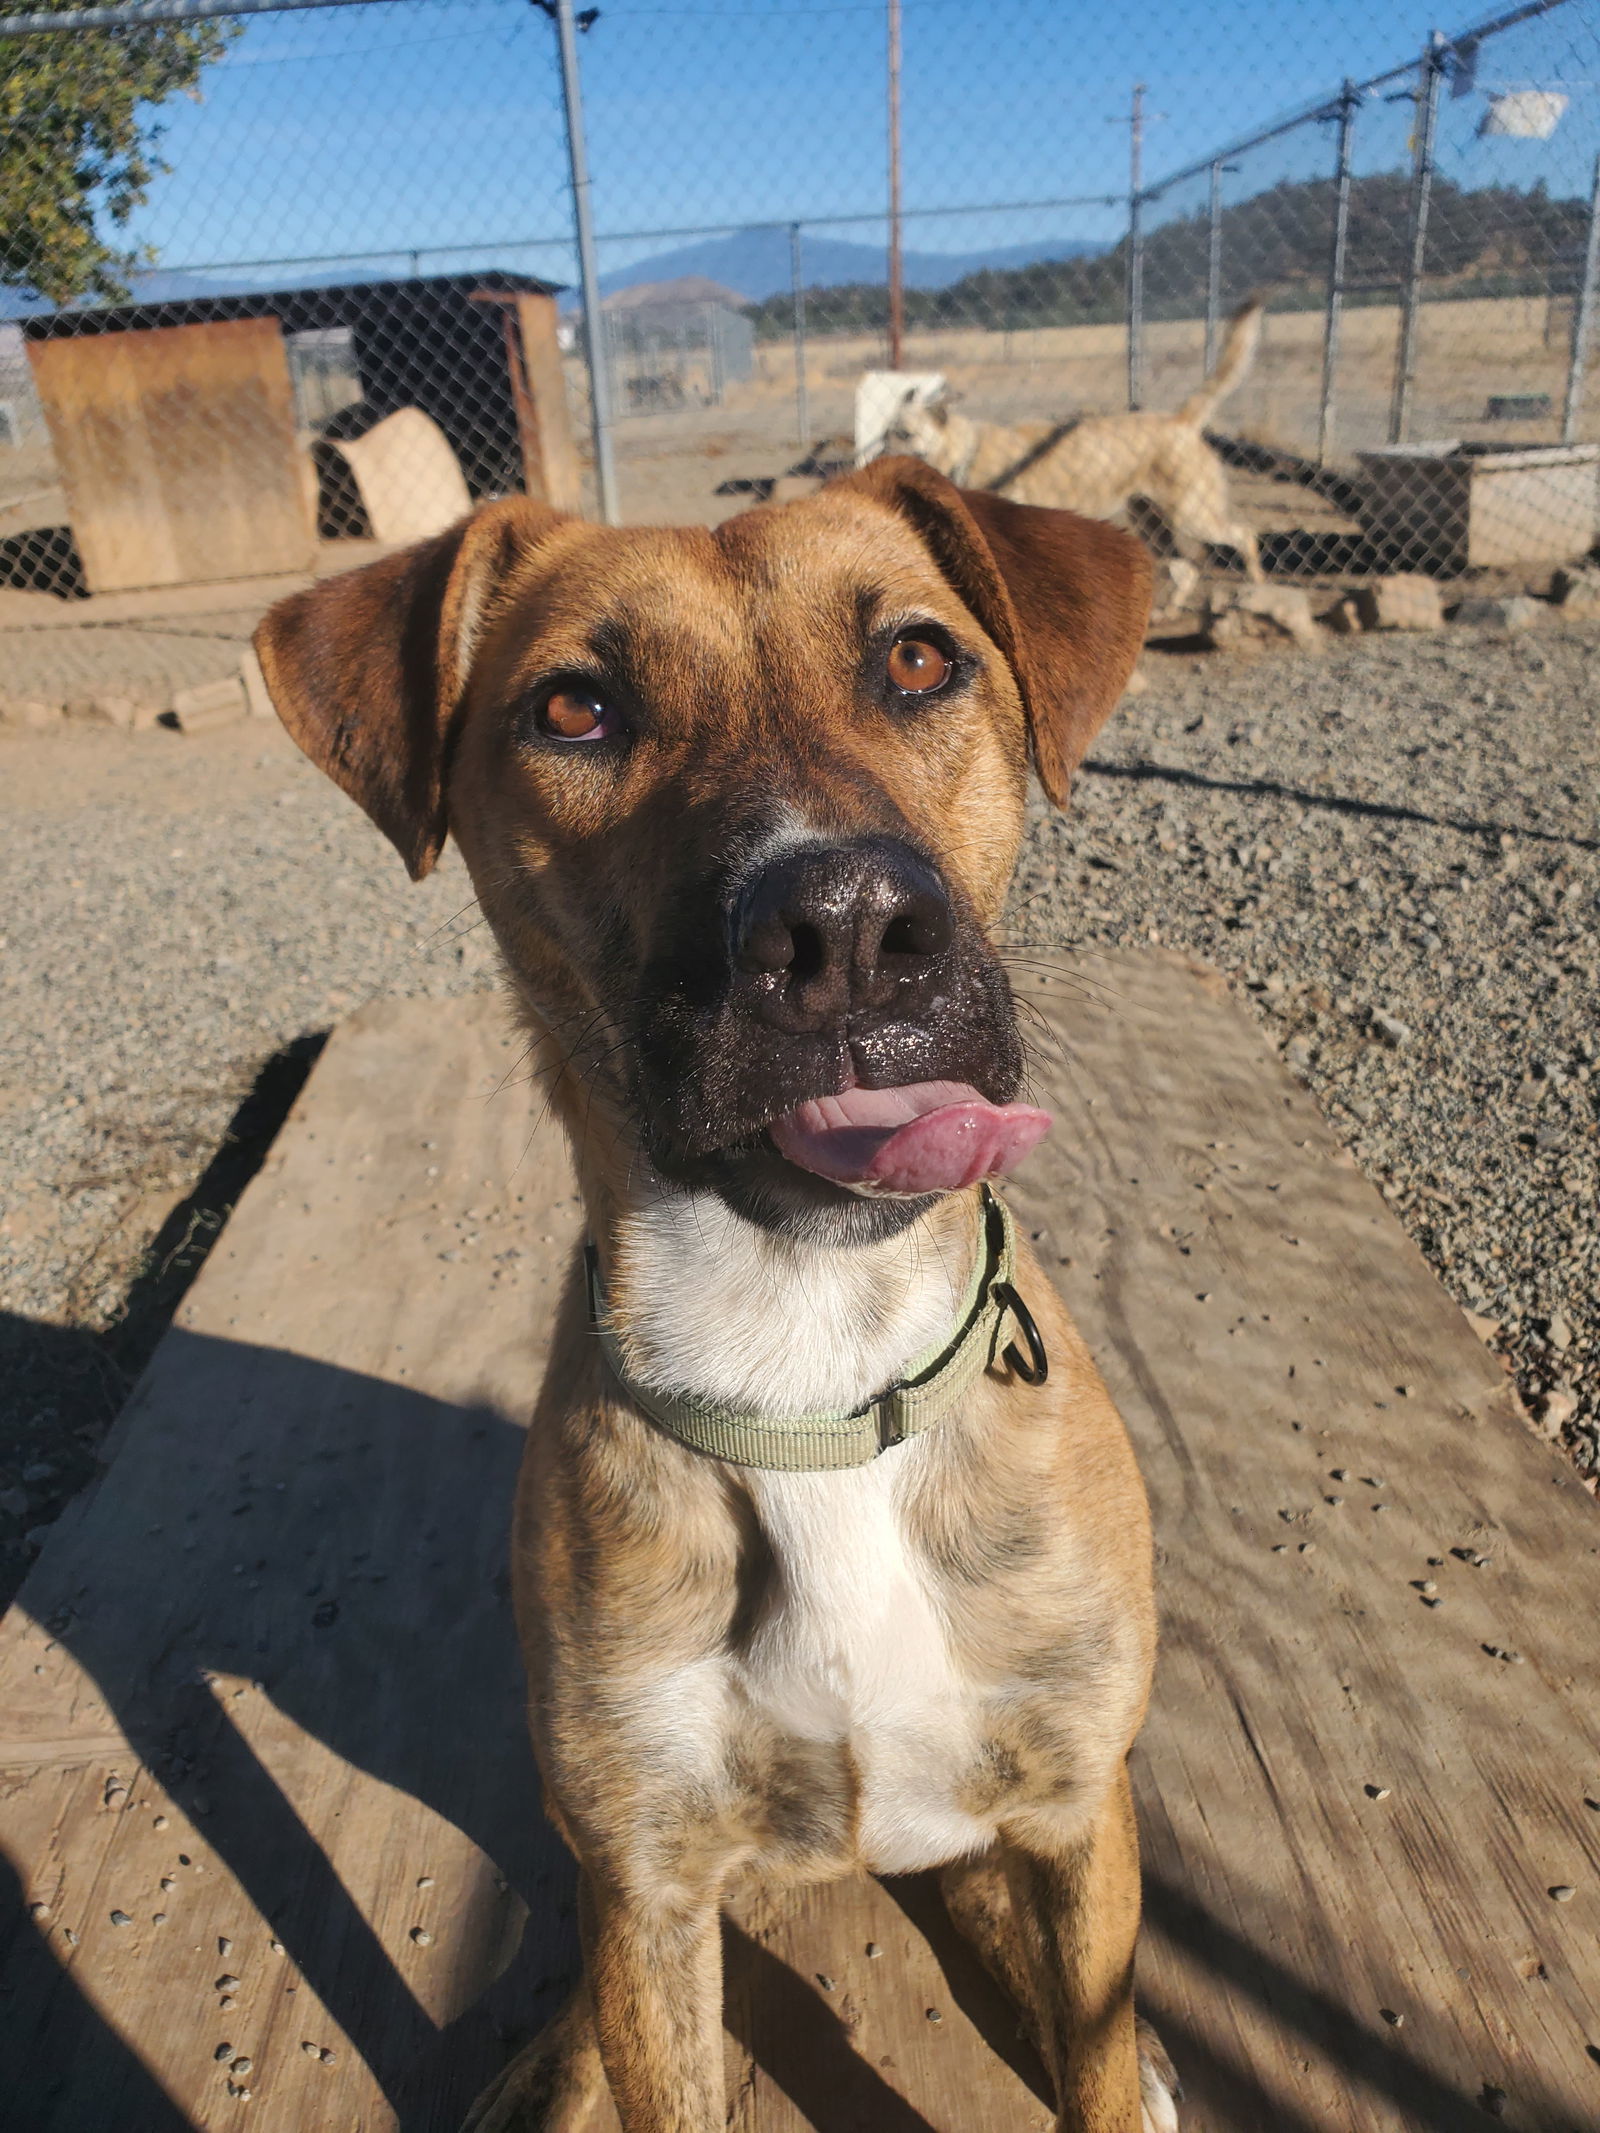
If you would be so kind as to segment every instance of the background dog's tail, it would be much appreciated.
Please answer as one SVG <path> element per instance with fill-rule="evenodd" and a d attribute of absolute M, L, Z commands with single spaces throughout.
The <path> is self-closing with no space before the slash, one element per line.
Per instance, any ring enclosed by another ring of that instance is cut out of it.
<path fill-rule="evenodd" d="M 1260 339 L 1265 303 L 1262 297 L 1254 294 L 1232 317 L 1217 365 L 1200 386 L 1176 411 L 1176 419 L 1197 429 L 1202 429 L 1217 406 L 1242 383 L 1254 360 Z"/>

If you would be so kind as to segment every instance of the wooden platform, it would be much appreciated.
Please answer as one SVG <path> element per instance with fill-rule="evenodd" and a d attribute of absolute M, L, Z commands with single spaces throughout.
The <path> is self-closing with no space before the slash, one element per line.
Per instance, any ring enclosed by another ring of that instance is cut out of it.
<path fill-rule="evenodd" d="M 570 1869 L 541 1824 L 504 1595 L 504 1531 L 519 1431 L 577 1216 L 563 1151 L 520 1081 L 497 1003 L 377 1004 L 340 1030 L 121 1421 L 107 1478 L 59 1526 L 0 1632 L 0 1830 L 18 1898 L 0 1953 L 1 2120 L 38 2133 L 451 2129 L 476 2085 L 560 1997 L 574 1964 Z M 1155 1502 L 1166 1636 L 1154 1711 L 1137 1754 L 1149 1898 L 1141 1989 L 1187 2081 L 1186 2133 L 1474 2133 L 1489 2117 L 1528 2133 L 1582 2133 L 1600 2123 L 1600 1806 L 1600 1511 L 1518 1418 L 1504 1376 L 1235 1004 L 1204 974 L 1157 955 L 1083 964 L 1086 989 L 1051 988 L 1063 1055 L 1044 1070 L 1061 1120 L 1012 1197 L 1047 1249 L 1133 1430 Z M 1047 2123 L 1013 2019 L 953 1939 L 925 1880 L 835 1890 L 729 1927 L 730 2122 L 744 2133 L 998 2133 Z"/>

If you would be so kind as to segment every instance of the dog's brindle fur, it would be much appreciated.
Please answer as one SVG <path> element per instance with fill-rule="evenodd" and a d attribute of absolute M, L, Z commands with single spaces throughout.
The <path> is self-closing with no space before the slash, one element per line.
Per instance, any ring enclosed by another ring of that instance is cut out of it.
<path fill-rule="evenodd" d="M 462 848 L 569 1135 L 618 1333 L 636 1378 L 781 1415 L 858 1404 L 949 1330 L 979 1242 L 975 1191 L 909 1201 L 864 1198 L 783 1164 L 762 1131 L 775 1115 L 856 1075 L 870 1086 L 948 1075 L 1008 1101 L 1022 1073 L 1012 1002 L 992 943 L 1022 828 L 1029 751 L 1056 802 L 1136 659 L 1150 578 L 1139 544 L 1108 526 L 958 490 L 915 460 L 885 460 L 803 502 L 745 514 L 716 530 L 600 530 L 518 499 L 429 543 L 293 597 L 267 617 L 257 639 L 273 697 L 294 738 L 372 814 L 420 879 L 452 833 Z M 603 1365 L 573 1273 L 529 1435 L 515 1518 L 514 1579 L 534 1738 L 550 1811 L 581 1864 L 585 1982 L 566 2011 L 477 2104 L 479 2133 L 577 2128 L 607 2081 L 627 2133 L 714 2133 L 723 2126 L 719 1908 L 743 1877 L 806 1884 L 867 1870 L 943 1869 L 951 1911 L 1025 2009 L 1073 2133 L 1132 2133 L 1176 2124 L 1158 2045 L 1136 2042 L 1131 1983 L 1140 1891 L 1125 1759 L 1147 1702 L 1154 1636 L 1147 1507 L 1122 1424 L 1064 1309 L 1024 1243 L 1017 1278 L 1049 1346 L 1049 1383 L 1035 1389 L 997 1362 L 956 1414 L 865 1467 L 830 1474 L 757 1472 L 698 1456 L 647 1422 Z M 846 980 L 785 1015 L 736 966 L 737 909 L 775 853 L 838 853 L 843 871 L 880 848 L 911 853 L 948 888 L 955 936 L 909 1008 L 869 1007 Z M 551 740 L 530 712 L 553 677 L 581 678 L 627 711 L 628 732 L 591 748 Z M 957 675 L 935 700 L 901 702 L 884 682 L 885 644 L 912 625 L 951 647 Z"/>

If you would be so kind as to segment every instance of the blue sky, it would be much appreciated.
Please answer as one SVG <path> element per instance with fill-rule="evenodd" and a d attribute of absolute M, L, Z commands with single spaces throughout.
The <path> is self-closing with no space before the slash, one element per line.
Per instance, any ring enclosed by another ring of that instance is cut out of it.
<path fill-rule="evenodd" d="M 496 263 L 565 278 L 571 273 L 564 157 L 551 25 L 527 0 L 404 0 L 253 20 L 204 83 L 203 102 L 164 110 L 170 176 L 158 179 L 133 231 L 169 265 L 338 254 L 365 261 L 432 247 L 425 269 Z M 1127 183 L 1127 105 L 1134 79 L 1148 82 L 1147 176 L 1174 170 L 1333 88 L 1342 75 L 1370 75 L 1415 53 L 1437 16 L 1419 0 L 1141 0 L 1137 9 L 1055 0 L 904 0 L 905 194 L 909 210 L 975 206 L 984 212 L 911 219 L 907 240 L 919 249 L 964 249 L 1054 236 L 1115 237 L 1124 224 L 1118 206 L 996 209 L 994 205 L 1123 192 Z M 884 196 L 884 21 L 879 1 L 611 0 L 581 44 L 598 225 L 604 234 L 879 214 Z M 1587 191 L 1600 114 L 1600 59 L 1592 0 L 1575 1 L 1486 51 L 1480 77 L 1486 86 L 1568 86 L 1573 105 L 1551 144 L 1479 142 L 1482 95 L 1445 106 L 1441 167 L 1465 184 L 1545 178 L 1555 192 Z M 1250 155 L 1226 181 L 1231 197 L 1326 168 L 1332 146 L 1322 129 Z M 1410 107 L 1374 103 L 1361 115 L 1360 165 L 1395 168 L 1405 161 Z M 606 268 L 665 248 L 653 238 L 611 236 L 602 251 Z M 838 221 L 830 233 L 876 241 L 882 227 Z M 1168 210 L 1200 205 L 1203 181 L 1172 194 Z"/>

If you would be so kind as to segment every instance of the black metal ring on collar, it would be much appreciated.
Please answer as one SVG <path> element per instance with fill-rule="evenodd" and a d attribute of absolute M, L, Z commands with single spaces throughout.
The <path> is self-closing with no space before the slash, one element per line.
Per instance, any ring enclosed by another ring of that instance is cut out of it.
<path fill-rule="evenodd" d="M 1025 1362 L 1014 1343 L 1004 1349 L 1004 1360 L 1023 1381 L 1031 1385 L 1042 1385 L 1048 1377 L 1048 1356 L 1042 1337 L 1030 1312 L 1013 1284 L 1004 1281 L 995 1283 L 992 1293 L 995 1299 L 1013 1315 L 1029 1348 L 1030 1360 Z"/>

